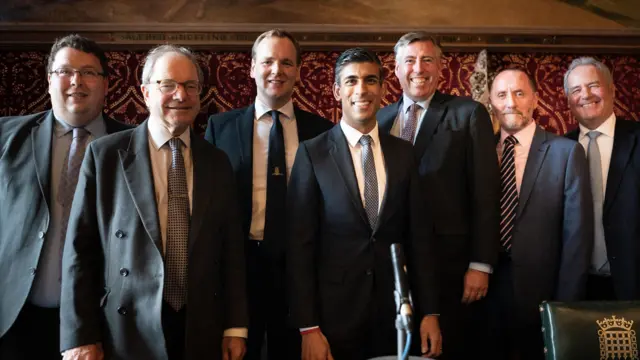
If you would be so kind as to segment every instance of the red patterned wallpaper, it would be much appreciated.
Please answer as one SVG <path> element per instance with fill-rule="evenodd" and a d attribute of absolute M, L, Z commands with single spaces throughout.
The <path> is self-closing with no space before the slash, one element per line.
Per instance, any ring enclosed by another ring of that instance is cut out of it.
<path fill-rule="evenodd" d="M 549 130 L 559 133 L 563 133 L 577 126 L 568 109 L 562 88 L 564 71 L 575 55 L 531 53 L 518 54 L 490 53 L 489 57 L 490 71 L 516 65 L 526 68 L 538 81 L 541 101 L 535 115 L 538 122 Z M 255 95 L 255 84 L 249 76 L 250 57 L 248 53 L 230 52 L 223 53 L 200 51 L 199 55 L 207 83 L 202 94 L 202 111 L 197 122 L 197 130 L 203 132 L 207 115 L 247 105 L 252 102 Z M 41 52 L 6 52 L 0 52 L 0 116 L 25 114 L 44 110 L 50 106 L 47 90 L 45 65 L 47 53 Z M 141 123 L 147 115 L 139 87 L 144 52 L 121 51 L 107 53 L 110 60 L 110 86 L 106 103 L 106 112 L 116 118 L 131 123 Z M 308 52 L 303 54 L 302 81 L 295 90 L 294 101 L 302 108 L 319 114 L 335 121 L 340 119 L 339 105 L 332 96 L 333 66 L 340 52 Z M 599 56 L 612 69 L 616 90 L 616 113 L 622 117 L 640 121 L 640 56 L 616 55 Z M 477 57 L 476 53 L 446 53 L 444 60 L 444 69 L 439 88 L 443 92 L 467 96 L 471 94 L 469 81 Z M 385 104 L 395 101 L 402 91 L 393 73 L 393 53 L 379 53 L 387 72 Z"/>

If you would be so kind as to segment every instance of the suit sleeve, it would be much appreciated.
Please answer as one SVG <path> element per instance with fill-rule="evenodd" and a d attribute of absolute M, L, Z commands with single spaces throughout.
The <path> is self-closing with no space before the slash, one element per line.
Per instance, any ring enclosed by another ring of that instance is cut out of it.
<path fill-rule="evenodd" d="M 436 273 L 437 266 L 436 262 L 435 237 L 434 228 L 428 208 L 423 200 L 419 178 L 416 165 L 412 162 L 410 172 L 410 180 L 408 196 L 408 202 L 410 209 L 409 215 L 411 232 L 409 237 L 410 241 L 408 245 L 409 274 L 416 274 L 416 278 L 411 281 L 416 304 L 419 306 L 418 313 L 421 317 L 425 315 L 438 314 L 438 285 Z"/>
<path fill-rule="evenodd" d="M 582 146 L 575 142 L 570 154 L 565 174 L 564 203 L 564 214 L 561 257 L 556 294 L 556 299 L 562 301 L 572 301 L 583 300 L 586 286 L 586 282 L 593 246 L 593 236 L 594 228 L 593 207 L 588 166 Z"/>
<path fill-rule="evenodd" d="M 208 118 L 208 122 L 204 137 L 206 141 L 210 143 L 215 146 L 216 144 L 215 133 L 213 117 L 215 116 L 211 116 Z"/>
<path fill-rule="evenodd" d="M 499 250 L 499 223 L 500 219 L 499 208 L 500 183 L 499 176 L 499 170 L 492 125 L 489 114 L 482 105 L 477 104 L 470 121 L 470 145 L 467 149 L 467 173 L 469 192 L 472 243 L 470 262 L 487 264 L 492 266 L 496 263 Z"/>
<path fill-rule="evenodd" d="M 101 303 L 108 294 L 104 294 L 104 288 L 102 278 L 104 263 L 104 256 L 96 212 L 97 204 L 97 191 L 95 158 L 92 144 L 90 144 L 85 154 L 77 185 L 71 210 L 69 220 L 63 253 L 60 316 L 60 350 L 63 351 L 80 346 L 97 343 L 102 341 L 103 316 L 100 308 Z"/>
<path fill-rule="evenodd" d="M 294 328 L 304 328 L 319 325 L 317 294 L 317 284 L 315 255 L 320 231 L 319 227 L 321 194 L 306 146 L 304 142 L 299 147 L 295 159 L 287 191 L 287 212 L 289 216 L 288 229 L 288 245 L 286 255 L 290 310 Z"/>
<path fill-rule="evenodd" d="M 225 293 L 224 298 L 225 329 L 236 328 L 245 328 L 249 326 L 246 281 L 246 274 L 244 242 L 240 220 L 235 179 L 233 175 L 233 171 L 228 159 L 225 155 L 221 154 L 219 163 L 221 168 L 217 173 L 224 174 L 225 180 L 224 190 L 227 195 L 227 209 L 224 229 L 222 234 L 223 245 L 222 268 L 224 272 L 223 277 Z"/>

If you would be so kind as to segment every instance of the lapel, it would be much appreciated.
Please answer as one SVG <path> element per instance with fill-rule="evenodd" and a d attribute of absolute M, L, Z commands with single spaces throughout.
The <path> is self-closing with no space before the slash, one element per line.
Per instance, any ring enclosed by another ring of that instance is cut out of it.
<path fill-rule="evenodd" d="M 531 146 L 529 152 L 522 181 L 519 198 L 519 203 L 517 213 L 517 219 L 521 215 L 527 203 L 534 185 L 538 176 L 541 167 L 544 161 L 548 148 L 546 132 L 537 126 L 536 127 Z"/>
<path fill-rule="evenodd" d="M 389 186 L 392 184 L 396 184 L 396 176 L 399 172 L 397 167 L 398 161 L 394 160 L 395 156 L 394 152 L 395 148 L 388 142 L 388 135 L 381 133 L 379 133 L 380 148 L 384 158 L 386 177 L 386 185 L 378 217 L 374 231 L 376 234 L 380 227 L 386 220 L 389 214 L 388 206 L 392 193 L 389 189 L 395 189 L 397 186 Z"/>
<path fill-rule="evenodd" d="M 238 142 L 240 146 L 241 159 L 243 164 L 248 165 L 251 169 L 252 163 L 253 139 L 255 112 L 255 107 L 253 103 L 247 108 L 245 112 L 239 115 L 236 121 L 236 125 L 238 136 Z"/>
<path fill-rule="evenodd" d="M 193 176 L 192 205 L 189 241 L 189 251 L 190 253 L 195 242 L 198 238 L 206 214 L 206 210 L 211 202 L 213 193 L 212 189 L 215 189 L 213 167 L 211 161 L 206 155 L 211 153 L 207 151 L 207 144 L 200 138 L 191 131 L 191 149 Z"/>
<path fill-rule="evenodd" d="M 147 233 L 162 255 L 162 244 L 155 193 L 149 151 L 147 123 L 148 119 L 132 131 L 128 149 L 118 149 L 121 164 L 127 185 L 137 211 Z"/>
<path fill-rule="evenodd" d="M 33 159 L 35 164 L 36 175 L 43 195 L 47 202 L 53 203 L 50 198 L 50 186 L 51 150 L 54 122 L 55 120 L 52 111 L 48 111 L 38 122 L 38 126 L 33 127 L 31 130 L 31 139 Z"/>
<path fill-rule="evenodd" d="M 636 135 L 632 133 L 627 125 L 625 120 L 618 118 L 616 121 L 613 146 L 610 165 L 608 173 L 605 197 L 604 204 L 603 215 L 606 215 L 612 204 L 616 196 L 621 180 L 628 165 L 630 157 L 636 145 Z"/>
<path fill-rule="evenodd" d="M 447 107 L 445 103 L 446 97 L 442 95 L 439 91 L 435 91 L 433 97 L 425 114 L 418 132 L 414 146 L 414 151 L 418 159 L 420 159 L 431 142 L 433 136 L 437 129 L 438 125 L 442 122 L 447 111 Z"/>
<path fill-rule="evenodd" d="M 400 101 L 392 104 L 385 107 L 379 111 L 378 119 L 379 131 L 382 134 L 390 134 L 393 126 L 397 117 L 399 110 L 402 106 L 402 96 Z"/>
<path fill-rule="evenodd" d="M 349 146 L 340 126 L 336 124 L 330 131 L 329 138 L 333 143 L 330 150 L 330 154 L 340 174 L 349 193 L 352 202 L 356 210 L 359 214 L 362 220 L 369 228 L 369 222 L 365 211 L 361 199 Z"/>

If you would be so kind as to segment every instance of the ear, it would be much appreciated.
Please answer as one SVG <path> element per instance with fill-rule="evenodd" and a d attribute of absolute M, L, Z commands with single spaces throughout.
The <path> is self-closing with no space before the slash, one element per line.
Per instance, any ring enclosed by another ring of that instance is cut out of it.
<path fill-rule="evenodd" d="M 150 95 L 150 90 L 148 86 L 143 84 L 142 86 L 141 84 L 141 89 L 145 103 L 148 104 L 148 100 Z"/>
<path fill-rule="evenodd" d="M 250 73 L 250 77 L 254 79 L 256 78 L 255 71 L 255 65 L 256 67 L 255 59 L 253 59 L 251 60 Z"/>
<path fill-rule="evenodd" d="M 400 64 L 397 58 L 395 61 L 394 73 L 398 79 L 399 77 L 400 79 L 399 72 Z"/>
<path fill-rule="evenodd" d="M 341 102 L 340 90 L 340 86 L 336 83 L 334 81 L 333 92 L 334 98 L 339 102 Z"/>

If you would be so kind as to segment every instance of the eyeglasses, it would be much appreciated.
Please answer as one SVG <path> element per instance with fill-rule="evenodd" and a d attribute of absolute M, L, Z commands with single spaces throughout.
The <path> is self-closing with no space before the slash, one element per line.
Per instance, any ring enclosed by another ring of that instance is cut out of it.
<path fill-rule="evenodd" d="M 159 80 L 155 82 L 159 87 L 160 91 L 164 94 L 169 95 L 173 95 L 177 90 L 180 84 L 184 88 L 187 94 L 192 96 L 199 95 L 202 90 L 202 85 L 198 81 L 192 80 L 184 82 L 179 82 L 169 79 Z"/>
<path fill-rule="evenodd" d="M 99 72 L 93 69 L 84 69 L 78 70 L 70 68 L 59 68 L 48 73 L 55 74 L 59 77 L 65 79 L 73 77 L 75 74 L 79 74 L 79 75 L 87 80 L 96 80 L 99 76 L 104 77 L 106 74 L 103 72 Z"/>

